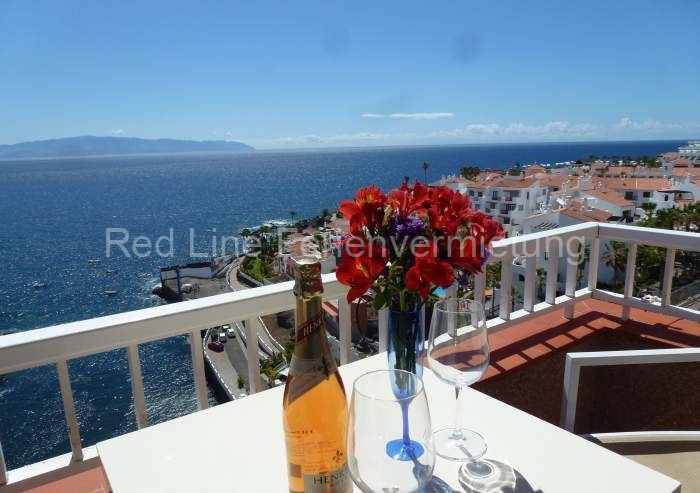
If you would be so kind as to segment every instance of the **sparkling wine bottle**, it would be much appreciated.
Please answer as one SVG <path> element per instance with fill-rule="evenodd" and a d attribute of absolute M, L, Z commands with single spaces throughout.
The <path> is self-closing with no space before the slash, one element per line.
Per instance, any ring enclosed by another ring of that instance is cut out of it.
<path fill-rule="evenodd" d="M 329 348 L 323 319 L 321 294 L 322 290 L 320 262 L 315 257 L 300 257 L 295 260 L 295 290 L 296 302 L 295 345 L 284 393 L 283 417 L 287 455 L 289 488 L 291 493 L 350 493 L 353 488 L 347 465 L 346 438 L 348 415 L 346 396 L 341 378 Z"/>

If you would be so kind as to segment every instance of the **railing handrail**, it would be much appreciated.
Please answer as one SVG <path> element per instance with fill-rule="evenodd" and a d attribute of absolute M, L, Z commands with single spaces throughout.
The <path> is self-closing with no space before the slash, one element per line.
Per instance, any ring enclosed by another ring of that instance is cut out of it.
<path fill-rule="evenodd" d="M 233 319 L 244 320 L 271 311 L 289 310 L 295 307 L 295 301 L 292 293 L 293 281 L 281 283 L 170 304 L 9 334 L 0 337 L 0 374 L 8 373 L 62 360 L 84 356 L 188 333 L 194 329 L 203 329 L 228 323 Z M 323 275 L 324 299 L 336 299 L 345 295 L 347 288 L 338 282 L 334 273 Z"/>
<path fill-rule="evenodd" d="M 242 320 L 268 313 L 272 306 L 275 312 L 294 309 L 293 280 L 261 287 L 170 304 L 25 331 L 0 336 L 0 375 L 66 359 L 70 359 L 188 333 L 194 328 L 203 329 L 228 323 L 233 319 Z M 545 249 L 549 238 L 556 237 L 561 241 L 576 237 L 608 239 L 633 242 L 685 250 L 700 250 L 700 234 L 678 231 L 590 222 L 494 241 L 493 250 L 495 257 L 509 251 L 515 256 L 533 253 L 537 247 Z M 336 299 L 345 295 L 347 288 L 338 282 L 334 273 L 323 274 L 324 299 Z"/>

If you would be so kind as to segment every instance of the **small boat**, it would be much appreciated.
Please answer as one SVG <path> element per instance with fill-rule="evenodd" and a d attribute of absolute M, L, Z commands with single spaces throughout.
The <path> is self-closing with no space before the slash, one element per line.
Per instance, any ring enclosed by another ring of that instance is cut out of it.
<path fill-rule="evenodd" d="M 32 284 L 32 288 L 39 289 L 47 287 L 47 283 L 36 281 Z"/>
<path fill-rule="evenodd" d="M 101 259 L 89 259 L 88 262 L 90 265 L 94 265 L 93 266 L 101 263 Z"/>
<path fill-rule="evenodd" d="M 110 296 L 117 294 L 117 291 L 115 290 L 106 290 L 105 289 L 104 294 Z"/>

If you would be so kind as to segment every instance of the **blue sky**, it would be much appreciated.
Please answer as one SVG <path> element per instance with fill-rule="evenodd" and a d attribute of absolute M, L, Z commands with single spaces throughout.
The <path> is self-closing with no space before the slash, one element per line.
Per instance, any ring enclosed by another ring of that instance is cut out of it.
<path fill-rule="evenodd" d="M 700 38 L 696 35 L 700 19 L 699 1 L 489 1 L 245 2 L 1 0 L 0 15 L 0 143 L 80 135 L 118 135 L 150 138 L 221 139 L 240 140 L 260 148 L 617 139 L 689 138 L 700 136 Z"/>

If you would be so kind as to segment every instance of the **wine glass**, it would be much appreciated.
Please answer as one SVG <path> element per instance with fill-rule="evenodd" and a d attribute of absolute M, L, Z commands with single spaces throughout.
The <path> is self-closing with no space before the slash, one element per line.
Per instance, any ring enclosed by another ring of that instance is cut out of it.
<path fill-rule="evenodd" d="M 359 377 L 353 385 L 348 428 L 348 454 L 350 474 L 357 486 L 365 493 L 408 493 L 420 489 L 430 481 L 435 461 L 432 430 L 427 400 L 422 380 L 413 373 L 401 370 L 390 369 L 370 372 Z"/>
<path fill-rule="evenodd" d="M 454 427 L 437 430 L 434 435 L 437 454 L 449 460 L 468 461 L 460 470 L 460 479 L 467 474 L 480 476 L 491 474 L 487 463 L 476 462 L 486 453 L 487 445 L 483 436 L 472 430 L 466 429 L 461 426 L 460 394 L 462 389 L 478 381 L 483 375 L 489 365 L 489 346 L 484 311 L 481 303 L 466 299 L 450 298 L 438 302 L 434 305 L 428 346 L 428 359 L 432 370 L 438 378 L 454 386 L 456 398 L 456 414 Z"/>

